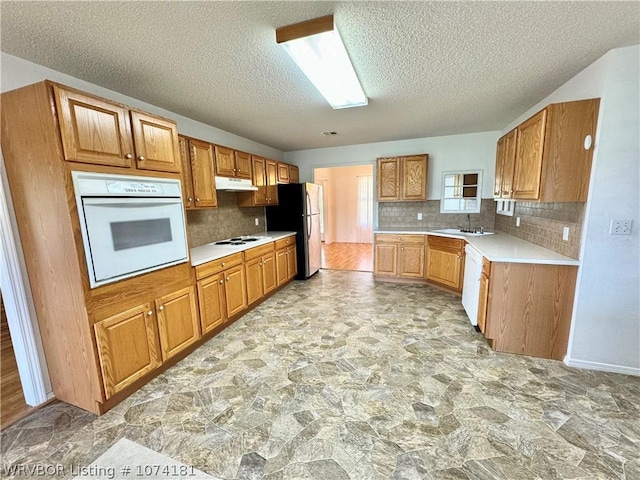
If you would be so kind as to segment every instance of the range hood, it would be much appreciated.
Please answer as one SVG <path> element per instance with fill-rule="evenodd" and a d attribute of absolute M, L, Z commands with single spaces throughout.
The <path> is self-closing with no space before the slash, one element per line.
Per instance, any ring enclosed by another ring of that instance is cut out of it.
<path fill-rule="evenodd" d="M 216 190 L 229 191 L 256 191 L 259 189 L 252 184 L 250 180 L 246 179 L 242 179 L 227 177 L 215 176 L 215 184 Z"/>

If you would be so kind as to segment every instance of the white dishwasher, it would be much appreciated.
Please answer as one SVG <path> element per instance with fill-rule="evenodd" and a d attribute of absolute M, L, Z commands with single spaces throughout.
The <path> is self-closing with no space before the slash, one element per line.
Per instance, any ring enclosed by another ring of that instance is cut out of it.
<path fill-rule="evenodd" d="M 462 304 L 470 320 L 472 325 L 477 326 L 479 295 L 480 283 L 482 272 L 482 254 L 468 243 L 465 248 L 466 255 L 464 277 L 463 281 Z"/>

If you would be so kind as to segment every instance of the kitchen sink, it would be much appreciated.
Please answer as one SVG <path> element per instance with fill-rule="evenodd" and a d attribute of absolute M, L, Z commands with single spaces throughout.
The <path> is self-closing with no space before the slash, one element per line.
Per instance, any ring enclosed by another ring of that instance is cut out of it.
<path fill-rule="evenodd" d="M 478 232 L 465 232 L 460 229 L 454 228 L 445 228 L 447 229 L 430 230 L 434 233 L 450 234 L 470 236 L 476 236 L 491 235 L 495 232 L 486 232 L 482 233 Z"/>

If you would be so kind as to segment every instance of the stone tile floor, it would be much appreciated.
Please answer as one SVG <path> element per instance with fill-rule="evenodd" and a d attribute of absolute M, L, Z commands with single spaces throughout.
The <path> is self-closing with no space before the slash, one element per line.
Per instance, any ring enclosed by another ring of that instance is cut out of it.
<path fill-rule="evenodd" d="M 260 305 L 208 343 L 100 418 L 65 404 L 53 403 L 1 433 L 2 464 L 9 465 L 44 463 L 65 466 L 90 464 L 122 436 L 223 479 L 574 479 L 640 479 L 640 378 L 577 370 L 555 361 L 493 352 L 468 321 L 458 298 L 425 286 L 373 282 L 371 273 L 323 271 L 307 282 L 295 282 Z"/>

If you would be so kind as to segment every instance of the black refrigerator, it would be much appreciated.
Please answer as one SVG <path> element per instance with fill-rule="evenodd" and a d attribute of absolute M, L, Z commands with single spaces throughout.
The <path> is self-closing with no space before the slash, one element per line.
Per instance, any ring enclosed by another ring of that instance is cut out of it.
<path fill-rule="evenodd" d="M 267 231 L 296 231 L 297 268 L 298 272 L 296 279 L 306 279 L 310 277 L 320 269 L 321 265 L 320 205 L 320 193 L 321 186 L 311 183 L 300 183 L 296 184 L 278 184 L 278 206 L 266 206 L 266 221 Z"/>

